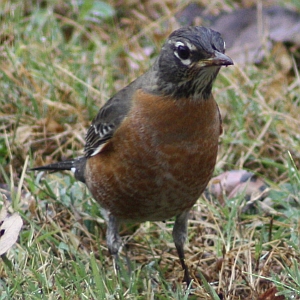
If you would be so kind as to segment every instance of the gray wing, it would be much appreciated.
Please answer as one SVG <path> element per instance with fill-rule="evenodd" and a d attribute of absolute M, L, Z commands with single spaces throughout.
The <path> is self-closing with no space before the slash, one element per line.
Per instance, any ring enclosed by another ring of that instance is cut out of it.
<path fill-rule="evenodd" d="M 99 111 L 97 115 L 94 119 L 86 134 L 86 142 L 84 150 L 85 154 L 85 157 L 89 157 L 98 154 L 101 150 L 108 140 L 112 138 L 115 132 L 122 122 L 127 115 L 131 107 L 132 101 L 132 96 L 134 91 L 137 87 L 137 81 L 133 81 L 131 84 L 120 91 L 114 96 L 108 100 L 105 104 Z"/>

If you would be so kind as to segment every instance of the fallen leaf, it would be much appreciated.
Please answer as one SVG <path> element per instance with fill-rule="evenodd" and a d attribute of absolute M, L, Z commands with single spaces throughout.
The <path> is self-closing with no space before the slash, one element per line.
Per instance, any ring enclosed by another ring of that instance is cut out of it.
<path fill-rule="evenodd" d="M 0 213 L 0 255 L 2 255 L 6 252 L 14 245 L 18 238 L 20 230 L 21 230 L 23 223 L 22 219 L 19 215 L 18 213 L 14 213 L 11 215 L 8 214 L 7 209 L 5 205 L 3 205 L 3 206 Z"/>
<path fill-rule="evenodd" d="M 258 300 L 283 300 L 286 298 L 282 295 L 277 296 L 276 293 L 278 293 L 278 289 L 277 291 L 276 287 L 272 287 L 270 288 L 265 292 L 263 294 L 259 296 Z"/>

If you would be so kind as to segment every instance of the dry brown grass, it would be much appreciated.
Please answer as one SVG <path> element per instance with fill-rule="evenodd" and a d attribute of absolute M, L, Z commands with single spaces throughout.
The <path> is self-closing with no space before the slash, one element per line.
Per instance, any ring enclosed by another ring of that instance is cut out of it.
<path fill-rule="evenodd" d="M 110 2 L 117 12 L 116 18 L 97 22 L 81 19 L 78 7 L 70 2 L 39 2 L 39 9 L 28 0 L 23 3 L 7 1 L 1 4 L 4 12 L 0 33 L 0 86 L 0 139 L 1 167 L 0 183 L 18 185 L 26 156 L 30 155 L 30 165 L 39 165 L 82 154 L 86 129 L 99 107 L 114 93 L 146 70 L 167 35 L 179 26 L 175 15 L 188 4 L 184 1 L 146 1 L 126 0 Z M 292 286 L 288 269 L 299 268 L 299 219 L 297 211 L 299 200 L 299 176 L 289 158 L 287 151 L 291 153 L 295 166 L 300 167 L 300 104 L 299 61 L 291 60 L 291 48 L 279 43 L 265 58 L 262 64 L 224 69 L 217 80 L 214 93 L 221 109 L 224 121 L 224 133 L 221 139 L 216 173 L 233 169 L 248 169 L 263 176 L 270 185 L 271 191 L 269 196 L 278 205 L 268 214 L 258 208 L 244 215 L 240 208 L 244 201 L 242 197 L 227 201 L 223 208 L 218 202 L 202 197 L 193 210 L 189 228 L 189 242 L 186 248 L 187 260 L 194 280 L 192 293 L 196 299 L 213 299 L 200 276 L 200 272 L 222 299 L 284 299 L 275 296 L 273 279 Z M 184 293 L 181 289 L 182 273 L 171 238 L 172 222 L 124 226 L 122 234 L 129 247 L 121 253 L 133 263 L 134 278 L 116 280 L 112 270 L 112 262 L 105 245 L 105 224 L 99 214 L 98 207 L 88 195 L 83 187 L 68 176 L 47 175 L 46 180 L 28 173 L 25 179 L 22 196 L 18 206 L 26 223 L 17 250 L 8 256 L 19 269 L 0 267 L 0 290 L 15 299 L 27 298 L 38 289 L 50 298 L 81 299 L 84 293 L 89 300 L 104 297 L 123 299 L 184 299 Z M 253 5 L 256 1 L 221 1 L 203 1 L 205 12 L 213 14 Z M 21 17 L 4 17 L 13 9 Z M 90 259 L 90 252 L 94 252 L 98 267 Z M 96 269 L 99 273 L 104 286 L 97 282 Z M 295 206 L 284 200 L 289 197 L 295 199 Z M 29 294 L 22 293 L 23 285 Z M 41 14 L 48 10 L 48 17 Z M 276 3 L 270 0 L 266 5 Z M 15 278 L 15 286 L 10 278 Z M 40 271 L 44 278 L 38 276 Z"/>

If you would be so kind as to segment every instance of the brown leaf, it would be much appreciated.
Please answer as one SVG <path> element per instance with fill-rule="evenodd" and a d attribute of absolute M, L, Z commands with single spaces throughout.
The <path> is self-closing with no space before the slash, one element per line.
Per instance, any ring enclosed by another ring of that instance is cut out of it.
<path fill-rule="evenodd" d="M 285 300 L 285 297 L 282 295 L 277 296 L 276 293 L 278 293 L 278 289 L 277 291 L 276 287 L 273 287 L 269 288 L 266 292 L 259 296 L 258 300 Z"/>

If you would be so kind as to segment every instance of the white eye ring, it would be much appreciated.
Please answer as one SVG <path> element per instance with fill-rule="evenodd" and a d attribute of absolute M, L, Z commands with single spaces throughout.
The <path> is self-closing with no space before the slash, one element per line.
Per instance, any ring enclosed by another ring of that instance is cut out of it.
<path fill-rule="evenodd" d="M 174 55 L 179 59 L 181 59 L 180 60 L 183 64 L 187 66 L 191 64 L 191 60 L 189 59 L 183 59 L 179 57 L 178 53 L 175 51 L 174 50 Z"/>
<path fill-rule="evenodd" d="M 174 55 L 185 65 L 187 66 L 191 64 L 191 59 L 187 58 L 188 59 L 182 59 L 179 55 L 177 51 L 177 49 L 175 52 L 174 50 Z M 191 51 L 191 47 L 192 48 L 194 47 L 190 44 L 189 43 L 185 44 L 179 41 L 175 43 L 175 47 L 178 49 L 180 45 L 181 46 L 186 47 Z"/>
<path fill-rule="evenodd" d="M 185 46 L 185 44 L 179 41 L 175 43 L 175 47 L 178 48 L 180 46 Z"/>

